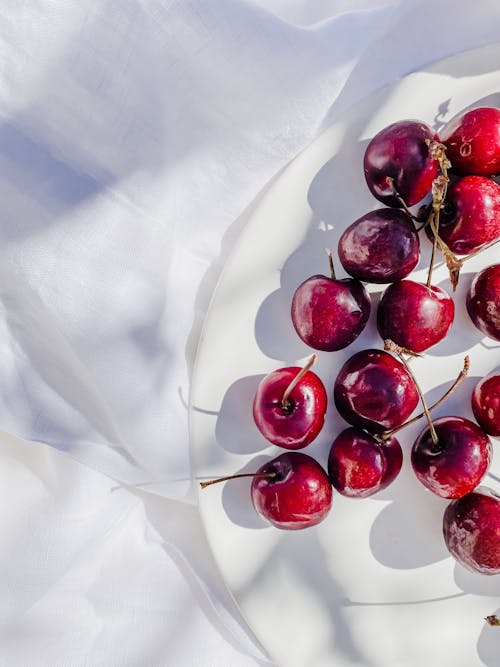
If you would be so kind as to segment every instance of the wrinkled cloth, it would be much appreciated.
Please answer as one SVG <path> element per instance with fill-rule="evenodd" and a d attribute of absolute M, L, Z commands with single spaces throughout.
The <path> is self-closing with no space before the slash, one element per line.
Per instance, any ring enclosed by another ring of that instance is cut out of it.
<path fill-rule="evenodd" d="M 0 256 L 0 417 L 3 488 L 1 564 L 2 612 L 0 665 L 142 665 L 253 664 L 266 659 L 225 590 L 211 559 L 194 500 L 187 420 L 191 373 L 200 330 L 216 280 L 256 197 L 282 168 L 350 106 L 375 90 L 438 59 L 500 40 L 500 4 L 497 0 L 457 3 L 450 0 L 336 0 L 310 3 L 303 0 L 88 0 L 4 0 L 0 5 Z"/>

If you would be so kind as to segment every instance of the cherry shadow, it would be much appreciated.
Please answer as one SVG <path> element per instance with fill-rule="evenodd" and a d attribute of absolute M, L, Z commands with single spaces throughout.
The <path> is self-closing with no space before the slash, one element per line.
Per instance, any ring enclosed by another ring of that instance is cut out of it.
<path fill-rule="evenodd" d="M 498 667 L 500 651 L 500 635 L 499 628 L 491 626 L 485 621 L 477 642 L 477 652 L 479 657 L 487 667 Z M 487 615 L 494 614 L 492 615 L 500 616 L 500 607 L 495 610 L 493 609 L 488 611 Z"/>
<path fill-rule="evenodd" d="M 230 385 L 224 395 L 216 421 L 215 432 L 217 443 L 226 451 L 239 454 L 251 454 L 261 451 L 270 445 L 258 430 L 253 419 L 252 405 L 257 388 L 264 376 L 263 373 L 240 378 Z"/>
<path fill-rule="evenodd" d="M 225 481 L 222 493 L 222 503 L 225 511 L 230 521 L 245 528 L 256 529 L 270 528 L 270 524 L 257 514 L 252 504 L 250 490 L 252 478 L 246 478 Z M 261 455 L 256 457 L 249 461 L 241 468 L 234 472 L 234 474 L 249 473 L 254 473 L 265 463 L 270 460 L 270 457 Z"/>

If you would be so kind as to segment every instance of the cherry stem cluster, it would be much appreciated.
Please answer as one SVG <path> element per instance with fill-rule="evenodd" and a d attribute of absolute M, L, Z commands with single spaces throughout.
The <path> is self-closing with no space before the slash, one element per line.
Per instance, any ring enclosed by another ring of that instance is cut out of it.
<path fill-rule="evenodd" d="M 438 243 L 445 255 L 444 244 L 439 235 L 440 212 L 443 206 L 447 191 L 449 181 L 448 170 L 451 166 L 451 164 L 446 156 L 446 148 L 441 142 L 427 140 L 430 156 L 434 159 L 438 161 L 440 172 L 434 180 L 432 186 L 432 204 L 427 222 L 432 230 L 434 238 L 427 280 L 427 287 L 431 287 L 432 281 L 432 275 Z M 447 246 L 447 251 L 451 252 Z"/>

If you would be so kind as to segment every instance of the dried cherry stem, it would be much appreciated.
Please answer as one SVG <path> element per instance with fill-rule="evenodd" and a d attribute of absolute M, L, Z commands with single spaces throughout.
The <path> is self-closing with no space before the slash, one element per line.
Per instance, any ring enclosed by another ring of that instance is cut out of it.
<path fill-rule="evenodd" d="M 449 388 L 438 400 L 428 407 L 428 411 L 429 413 L 444 402 L 456 389 L 466 377 L 470 368 L 470 360 L 467 355 L 464 359 L 464 364 L 462 369 L 453 383 Z M 424 411 L 400 425 L 392 429 L 381 434 L 379 438 L 383 441 L 388 440 L 400 431 L 416 422 L 426 415 L 425 411 Z"/>
<path fill-rule="evenodd" d="M 500 626 L 500 619 L 498 616 L 494 615 L 490 615 L 486 617 L 485 618 L 486 622 L 491 626 Z"/>
<path fill-rule="evenodd" d="M 446 156 L 446 149 L 444 145 L 439 142 L 427 140 L 430 156 L 439 162 L 440 172 L 434 180 L 432 184 L 432 206 L 429 214 L 428 221 L 434 236 L 431 256 L 427 280 L 427 287 L 431 288 L 432 280 L 432 274 L 434 266 L 437 247 L 440 241 L 439 230 L 440 213 L 446 196 L 447 188 L 449 181 L 448 170 L 451 166 L 451 164 Z"/>
<path fill-rule="evenodd" d="M 285 410 L 290 409 L 290 403 L 289 398 L 291 393 L 295 387 L 302 378 L 310 369 L 316 362 L 317 358 L 317 354 L 313 354 L 303 367 L 301 368 L 287 387 L 284 392 L 282 398 L 281 403 L 281 407 Z"/>
<path fill-rule="evenodd" d="M 401 347 L 391 340 L 384 340 L 384 349 L 395 354 L 401 360 L 412 380 L 414 384 L 421 401 L 425 416 L 427 420 L 432 440 L 436 447 L 439 443 L 438 437 L 434 427 L 424 395 L 403 353 L 404 348 Z"/>
<path fill-rule="evenodd" d="M 210 485 L 234 479 L 248 477 L 260 477 L 273 478 L 277 476 L 277 472 L 271 472 L 267 473 L 241 473 L 233 475 L 221 477 L 200 483 L 201 488 L 203 489 Z"/>

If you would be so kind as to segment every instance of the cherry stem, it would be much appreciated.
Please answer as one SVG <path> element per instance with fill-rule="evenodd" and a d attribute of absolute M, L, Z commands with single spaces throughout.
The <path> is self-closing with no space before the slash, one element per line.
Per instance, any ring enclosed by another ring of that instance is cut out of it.
<path fill-rule="evenodd" d="M 500 619 L 498 616 L 494 615 L 490 615 L 486 617 L 485 618 L 486 622 L 491 626 L 500 626 Z"/>
<path fill-rule="evenodd" d="M 393 178 L 388 176 L 386 180 L 389 186 L 391 187 L 393 195 L 397 200 L 400 206 L 406 213 L 414 222 L 419 222 L 418 216 L 415 216 L 410 209 L 401 195 L 398 191 L 395 185 Z"/>
<path fill-rule="evenodd" d="M 430 156 L 439 162 L 440 173 L 434 180 L 432 184 L 432 207 L 429 213 L 428 222 L 434 235 L 432 250 L 427 279 L 427 287 L 430 288 L 432 283 L 432 276 L 438 244 L 441 240 L 439 236 L 439 229 L 440 213 L 446 196 L 447 188 L 449 182 L 448 171 L 451 165 L 446 156 L 446 149 L 444 145 L 439 142 L 427 140 Z"/>
<path fill-rule="evenodd" d="M 309 370 L 315 363 L 317 359 L 317 355 L 313 354 L 303 367 L 301 368 L 287 387 L 284 392 L 281 402 L 281 407 L 285 410 L 289 408 L 289 398 L 291 393 L 295 387 L 302 378 Z"/>
<path fill-rule="evenodd" d="M 334 267 L 332 251 L 330 249 L 326 249 L 326 252 L 328 257 L 330 272 L 330 276 L 332 280 L 336 280 L 336 276 Z"/>
<path fill-rule="evenodd" d="M 260 477 L 273 478 L 277 476 L 277 472 L 270 472 L 268 473 L 241 473 L 233 475 L 222 477 L 199 483 L 202 489 L 203 489 L 210 485 L 222 482 L 233 479 L 248 477 Z"/>
<path fill-rule="evenodd" d="M 439 443 L 438 437 L 436 432 L 422 391 L 403 353 L 404 348 L 402 348 L 391 340 L 384 340 L 384 349 L 397 355 L 405 367 L 413 382 L 420 398 L 429 427 L 430 432 L 433 443 L 436 447 Z"/>
<path fill-rule="evenodd" d="M 452 385 L 449 388 L 435 403 L 428 407 L 428 412 L 430 412 L 443 403 L 455 390 L 467 376 L 470 366 L 470 360 L 467 355 L 464 359 L 464 365 L 462 369 Z M 389 431 L 382 433 L 380 437 L 384 442 L 400 431 L 416 422 L 427 414 L 423 412 L 408 420 L 402 424 Z"/>

